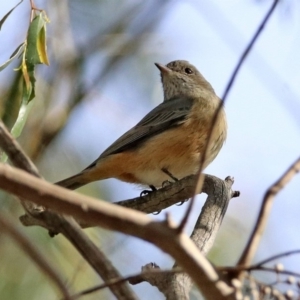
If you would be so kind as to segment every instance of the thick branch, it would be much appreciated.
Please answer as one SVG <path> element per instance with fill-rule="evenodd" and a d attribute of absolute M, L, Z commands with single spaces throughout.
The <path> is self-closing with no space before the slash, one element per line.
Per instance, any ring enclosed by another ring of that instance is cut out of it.
<path fill-rule="evenodd" d="M 53 232 L 61 232 L 74 246 L 101 277 L 105 280 L 113 278 L 121 278 L 121 276 L 105 256 L 95 245 L 82 231 L 76 223 L 70 218 L 68 220 L 64 217 L 47 210 L 42 206 L 37 205 L 29 201 L 24 201 L 25 197 L 21 198 L 23 206 L 28 214 L 23 217 L 23 220 L 34 220 L 35 223 L 48 229 Z M 5 126 L 0 120 L 0 147 L 2 147 L 7 154 L 12 163 L 20 168 L 25 170 L 35 176 L 40 177 L 36 168 L 23 151 L 15 139 L 10 134 L 5 127 Z M 113 294 L 119 299 L 137 299 L 127 283 L 116 286 L 109 287 Z"/>
<path fill-rule="evenodd" d="M 232 289 L 222 282 L 218 274 L 212 266 L 199 251 L 193 242 L 183 233 L 178 234 L 176 230 L 176 226 L 167 220 L 163 222 L 154 222 L 147 216 L 142 213 L 97 200 L 90 197 L 84 196 L 57 186 L 48 183 L 40 179 L 34 177 L 22 171 L 6 165 L 0 165 L 0 187 L 6 191 L 50 208 L 57 212 L 71 215 L 78 219 L 86 222 L 91 220 L 94 223 L 100 226 L 135 236 L 152 243 L 171 255 L 186 272 L 188 273 L 207 299 L 234 299 L 232 295 Z"/>
<path fill-rule="evenodd" d="M 175 204 L 183 201 L 193 197 L 195 191 L 195 187 L 198 179 L 197 175 L 191 175 L 164 187 L 156 191 L 151 192 L 147 195 L 142 197 L 138 197 L 131 199 L 121 201 L 113 203 L 119 205 L 137 210 L 148 214 L 157 212 L 162 210 Z M 204 174 L 204 180 L 202 188 L 198 193 L 203 193 L 210 194 L 212 190 L 212 185 L 215 181 L 219 181 L 220 179 L 212 175 Z M 239 192 L 232 192 L 231 197 L 235 197 L 239 196 Z"/>
<path fill-rule="evenodd" d="M 36 167 L 24 152 L 18 143 L 11 135 L 7 129 L 2 121 L 0 119 L 0 146 L 5 152 L 14 165 L 26 171 L 35 176 L 40 177 L 40 176 Z M 33 203 L 25 201 L 21 201 L 22 204 L 26 212 L 33 216 L 37 215 L 44 210 L 44 208 Z"/>
<path fill-rule="evenodd" d="M 209 176 L 205 175 L 203 188 L 208 195 L 207 199 L 204 205 L 191 235 L 191 239 L 204 256 L 206 255 L 213 245 L 218 231 L 226 212 L 229 201 L 235 193 L 231 189 L 234 180 L 228 176 L 224 181 L 213 176 Z M 163 280 L 159 281 L 159 289 L 163 292 L 167 299 L 189 299 L 189 293 L 192 286 L 192 280 L 188 274 L 184 273 L 169 274 L 168 277 Z M 156 285 L 157 279 L 153 276 L 149 278 L 149 275 L 147 281 L 151 280 L 151 285 Z M 177 267 L 177 263 L 175 263 L 173 269 Z"/>

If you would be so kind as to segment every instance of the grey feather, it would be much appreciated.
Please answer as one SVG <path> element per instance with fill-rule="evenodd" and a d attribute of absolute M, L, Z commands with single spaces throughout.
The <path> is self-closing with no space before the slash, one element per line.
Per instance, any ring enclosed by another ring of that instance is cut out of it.
<path fill-rule="evenodd" d="M 183 123 L 189 113 L 194 102 L 192 98 L 181 97 L 177 97 L 162 103 L 155 108 L 151 111 L 136 125 L 124 134 L 118 139 L 102 153 L 98 159 L 85 169 L 88 169 L 94 166 L 100 158 L 104 158 L 104 157 L 138 147 L 147 140 L 155 135 L 159 133 L 177 126 Z"/>

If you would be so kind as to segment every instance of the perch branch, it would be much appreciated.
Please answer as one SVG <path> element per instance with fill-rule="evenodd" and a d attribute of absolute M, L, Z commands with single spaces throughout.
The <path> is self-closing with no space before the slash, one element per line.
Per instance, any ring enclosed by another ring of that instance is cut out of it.
<path fill-rule="evenodd" d="M 169 220 L 161 222 L 154 222 L 147 216 L 142 213 L 121 207 L 85 196 L 76 193 L 48 183 L 25 172 L 6 165 L 0 165 L 0 188 L 17 196 L 22 197 L 49 208 L 60 213 L 71 215 L 77 219 L 87 222 L 89 220 L 98 225 L 109 229 L 114 230 L 140 238 L 154 244 L 171 255 L 188 274 L 199 288 L 206 299 L 234 299 L 232 294 L 233 290 L 223 281 L 213 267 L 199 251 L 193 242 L 183 233 L 178 234 L 176 230 L 176 226 Z"/>

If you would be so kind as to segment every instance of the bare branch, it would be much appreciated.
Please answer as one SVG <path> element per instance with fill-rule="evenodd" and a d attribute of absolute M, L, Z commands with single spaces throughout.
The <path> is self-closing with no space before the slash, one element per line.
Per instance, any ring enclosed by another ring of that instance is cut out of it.
<path fill-rule="evenodd" d="M 195 196 L 199 193 L 202 187 L 203 181 L 201 174 L 203 170 L 203 166 L 206 159 L 207 153 L 211 140 L 213 131 L 219 115 L 221 110 L 225 103 L 228 94 L 241 67 L 247 56 L 253 47 L 259 36 L 262 32 L 264 28 L 276 7 L 279 1 L 280 0 L 274 0 L 274 1 L 271 7 L 264 18 L 250 42 L 246 48 L 239 61 L 229 81 L 222 98 L 223 101 L 220 104 L 213 118 L 208 136 L 208 140 L 203 154 L 201 158 L 199 171 L 198 172 L 198 179 L 194 194 L 189 204 L 185 214 L 177 230 L 182 230 L 187 222 L 189 216 L 192 210 L 193 205 L 195 200 Z"/>
<path fill-rule="evenodd" d="M 82 231 L 78 224 L 71 218 L 65 218 L 50 211 L 45 210 L 45 208 L 28 201 L 22 201 L 27 197 L 21 198 L 23 206 L 28 214 L 21 221 L 35 220 L 35 223 L 48 229 L 52 233 L 61 232 L 74 246 L 94 269 L 104 280 L 114 278 L 122 278 L 119 273 L 105 256 L 95 245 Z M 34 165 L 22 150 L 18 143 L 10 134 L 5 127 L 5 126 L 0 120 L 0 145 L 5 151 L 13 164 L 25 170 L 38 178 L 39 176 L 38 172 Z M 111 287 L 111 292 L 119 299 L 136 299 L 136 296 L 127 284 L 122 284 L 120 285 Z"/>
<path fill-rule="evenodd" d="M 60 277 L 60 274 L 56 272 L 51 265 L 46 259 L 39 251 L 28 239 L 3 213 L 0 213 L 0 224 L 2 232 L 7 233 L 23 250 L 40 268 L 54 283 L 58 288 L 61 292 L 66 300 L 72 299 L 68 290 L 64 282 Z"/>
<path fill-rule="evenodd" d="M 252 49 L 258 38 L 259 37 L 270 18 L 274 11 L 279 1 L 280 0 L 274 0 L 270 8 L 267 13 L 262 22 L 257 29 L 249 44 L 246 48 L 237 64 L 229 81 L 227 85 L 224 93 L 222 98 L 224 103 L 230 90 L 241 67 L 249 53 Z"/>
<path fill-rule="evenodd" d="M 196 223 L 193 231 L 191 235 L 191 238 L 195 243 L 200 250 L 203 255 L 207 255 L 207 254 L 213 245 L 215 239 L 218 231 L 226 212 L 229 202 L 229 201 L 234 193 L 231 189 L 234 182 L 233 178 L 227 177 L 225 181 L 215 178 L 212 180 L 205 180 L 206 192 L 208 195 L 207 199 L 203 207 L 200 215 Z"/>
<path fill-rule="evenodd" d="M 3 123 L 0 119 L 0 147 L 3 149 L 15 166 L 25 170 L 35 176 L 40 177 L 37 169 L 33 163 L 23 151 L 21 147 L 8 131 Z M 38 214 L 44 210 L 44 208 L 36 205 L 30 202 L 21 201 L 22 204 L 26 212 L 34 216 Z"/>
<path fill-rule="evenodd" d="M 182 272 L 182 270 L 174 270 L 176 269 L 170 270 L 166 270 L 156 269 L 150 268 L 152 269 L 145 270 L 143 269 L 141 273 L 129 276 L 124 277 L 120 279 L 114 279 L 110 280 L 105 283 L 82 291 L 74 295 L 72 295 L 72 300 L 74 300 L 82 296 L 90 294 L 113 285 L 119 284 L 127 281 L 132 284 L 136 284 L 140 283 L 144 281 L 149 281 L 144 279 L 145 277 L 150 276 L 155 277 L 161 279 L 167 275 L 177 272 Z"/>
<path fill-rule="evenodd" d="M 254 228 L 246 246 L 237 264 L 243 266 L 249 266 L 253 258 L 256 251 L 266 225 L 268 217 L 272 207 L 273 201 L 277 193 L 285 187 L 286 185 L 292 178 L 300 169 L 300 156 L 279 179 L 279 180 L 272 185 L 265 194 L 257 220 Z"/>
<path fill-rule="evenodd" d="M 224 181 L 216 177 L 209 175 L 204 176 L 203 192 L 207 193 L 208 197 L 203 207 L 192 234 L 191 239 L 205 256 L 212 246 L 226 211 L 230 199 L 240 194 L 231 190 L 233 179 L 228 176 Z M 119 206 L 124 204 L 128 207 L 132 207 L 137 210 L 150 212 L 154 212 L 157 208 L 162 209 L 185 199 L 192 195 L 197 181 L 197 176 L 193 175 L 165 187 L 144 197 L 140 197 L 130 200 L 118 202 Z M 167 276 L 154 275 L 150 274 L 146 279 L 143 275 L 143 280 L 158 288 L 165 296 L 171 299 L 177 296 L 181 299 L 188 296 L 192 284 L 192 280 L 186 273 Z M 31 225 L 36 223 L 29 222 L 27 225 Z M 89 226 L 92 226 L 92 224 L 89 219 Z M 176 229 L 178 234 L 181 232 Z M 184 280 L 184 286 L 182 283 Z"/>
<path fill-rule="evenodd" d="M 263 265 L 279 258 L 281 258 L 285 256 L 291 256 L 289 255 L 299 254 L 300 252 L 299 248 L 298 250 L 294 250 L 281 253 L 270 257 L 255 264 L 253 267 L 259 267 Z"/>
<path fill-rule="evenodd" d="M 203 187 L 205 187 L 205 191 L 208 195 L 207 199 L 202 209 L 193 231 L 191 235 L 191 239 L 204 256 L 207 254 L 213 245 L 218 231 L 226 212 L 229 201 L 235 193 L 231 189 L 233 182 L 234 182 L 232 178 L 228 177 L 224 181 L 215 177 L 209 177 L 205 176 L 204 179 Z M 176 273 L 169 276 L 165 290 L 166 299 L 189 299 L 189 293 L 192 286 L 192 279 L 185 273 Z M 177 269 L 177 263 L 175 263 L 173 268 Z"/>
<path fill-rule="evenodd" d="M 178 263 L 189 275 L 200 289 L 206 299 L 234 299 L 232 294 L 233 289 L 223 282 L 214 268 L 199 251 L 193 242 L 184 233 L 178 234 L 176 230 L 176 226 L 169 221 L 159 222 L 154 222 L 147 216 L 139 212 L 121 207 L 102 201 L 96 200 L 48 183 L 40 179 L 34 177 L 22 171 L 6 165 L 0 165 L 0 187 L 5 190 L 17 196 L 29 199 L 34 202 L 43 205 L 61 213 L 72 215 L 77 219 L 85 221 L 90 221 L 102 227 L 132 235 L 152 243 L 171 255 Z"/>
<path fill-rule="evenodd" d="M 124 207 L 131 208 L 148 214 L 157 212 L 162 210 L 175 204 L 183 201 L 190 198 L 194 195 L 195 187 L 198 179 L 197 175 L 190 175 L 182 179 L 172 183 L 156 191 L 154 191 L 145 196 L 121 201 L 113 203 Z M 204 193 L 208 194 L 212 192 L 211 186 L 215 181 L 219 181 L 220 179 L 214 176 L 206 174 L 203 174 L 204 181 L 203 184 L 202 189 L 199 193 L 205 192 Z M 237 197 L 241 194 L 237 191 L 231 191 L 230 198 Z"/>
<path fill-rule="evenodd" d="M 38 170 L 29 158 L 23 151 L 19 144 L 17 142 L 11 135 L 6 128 L 3 122 L 0 119 L 0 147 L 6 152 L 8 156 L 15 166 L 16 166 L 38 177 L 40 177 Z"/>

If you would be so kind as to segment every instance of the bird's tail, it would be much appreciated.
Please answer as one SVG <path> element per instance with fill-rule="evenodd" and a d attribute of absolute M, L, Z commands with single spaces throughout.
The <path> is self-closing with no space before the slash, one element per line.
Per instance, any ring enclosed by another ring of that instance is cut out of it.
<path fill-rule="evenodd" d="M 82 173 L 80 173 L 65 179 L 56 183 L 55 184 L 66 188 L 72 190 L 74 190 L 88 183 L 83 180 L 83 178 Z"/>

